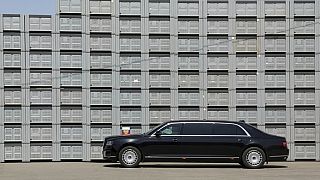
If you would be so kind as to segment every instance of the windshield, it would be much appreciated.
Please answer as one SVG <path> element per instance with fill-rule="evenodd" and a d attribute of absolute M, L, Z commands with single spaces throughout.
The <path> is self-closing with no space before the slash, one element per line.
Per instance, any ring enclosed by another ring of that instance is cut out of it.
<path fill-rule="evenodd" d="M 163 124 L 158 125 L 155 127 L 151 129 L 145 133 L 143 134 L 150 135 L 157 129 L 165 124 L 166 123 L 161 123 Z"/>

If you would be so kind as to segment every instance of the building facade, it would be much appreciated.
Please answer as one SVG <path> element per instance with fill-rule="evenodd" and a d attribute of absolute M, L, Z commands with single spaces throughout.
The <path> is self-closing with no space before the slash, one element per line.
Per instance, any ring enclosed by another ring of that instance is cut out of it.
<path fill-rule="evenodd" d="M 55 15 L 31 15 L 1 14 L 0 19 L 0 156 L 0 162 L 46 160 L 52 161 L 75 160 L 89 161 L 101 159 L 101 148 L 104 136 L 120 134 L 121 127 L 131 127 L 131 133 L 141 133 L 164 121 L 196 119 L 203 120 L 244 120 L 269 133 L 285 136 L 289 142 L 290 154 L 289 160 L 320 160 L 320 82 L 314 79 L 320 79 L 320 20 L 320 1 L 313 0 L 145 0 L 57 0 L 57 11 Z"/>

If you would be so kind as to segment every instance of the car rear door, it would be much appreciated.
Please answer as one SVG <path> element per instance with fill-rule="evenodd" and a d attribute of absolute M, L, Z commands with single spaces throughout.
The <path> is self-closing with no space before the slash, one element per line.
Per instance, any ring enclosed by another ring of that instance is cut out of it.
<path fill-rule="evenodd" d="M 169 157 L 179 157 L 181 153 L 180 151 L 181 141 L 182 137 L 181 136 L 182 123 L 172 123 L 174 124 L 169 124 L 158 130 L 162 133 L 161 134 L 160 136 L 151 135 L 150 137 L 146 138 L 145 142 L 141 144 L 142 151 L 146 158 L 147 157 L 158 157 L 162 158 Z"/>
<path fill-rule="evenodd" d="M 222 158 L 239 157 L 246 143 L 249 139 L 248 137 L 242 129 L 236 125 L 231 124 L 227 123 L 186 123 L 183 127 L 182 134 L 183 138 L 181 142 L 181 151 L 182 157 L 189 157 L 212 158 Z"/>
<path fill-rule="evenodd" d="M 249 137 L 243 129 L 239 126 L 235 124 L 229 123 L 214 123 L 213 126 L 213 136 L 211 140 L 212 147 L 210 147 L 213 156 L 222 157 L 238 157 L 241 155 L 242 151 L 246 144 L 249 140 Z"/>

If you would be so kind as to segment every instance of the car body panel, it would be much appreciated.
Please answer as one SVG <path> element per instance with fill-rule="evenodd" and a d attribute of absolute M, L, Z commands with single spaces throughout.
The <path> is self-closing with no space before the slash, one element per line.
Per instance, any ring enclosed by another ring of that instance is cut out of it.
<path fill-rule="evenodd" d="M 213 123 L 233 123 L 240 126 L 247 131 L 248 135 L 218 135 L 168 135 L 156 136 L 154 133 L 171 123 L 200 123 L 204 122 L 208 123 L 208 121 L 170 121 L 166 123 L 154 130 L 146 134 L 123 136 L 116 136 L 106 137 L 103 147 L 103 156 L 105 160 L 113 161 L 114 162 L 118 160 L 118 155 L 121 149 L 126 146 L 135 146 L 142 152 L 142 161 L 180 161 L 203 162 L 239 162 L 244 151 L 246 149 L 250 147 L 258 147 L 264 150 L 266 155 L 267 161 L 283 161 L 287 159 L 289 152 L 288 148 L 283 146 L 283 142 L 286 142 L 285 138 L 267 134 L 245 123 L 220 121 L 209 121 Z M 107 145 L 107 141 L 112 141 L 112 145 Z"/>
<path fill-rule="evenodd" d="M 240 153 L 245 146 L 245 142 L 248 141 L 246 137 L 221 136 L 200 136 L 202 137 L 194 136 L 187 136 L 182 138 L 181 149 L 183 155 L 186 156 L 195 156 L 193 155 L 208 157 L 238 157 Z M 238 140 L 240 139 L 241 141 Z"/>
<path fill-rule="evenodd" d="M 179 157 L 181 154 L 180 148 L 181 146 L 181 141 L 182 137 L 176 136 L 165 136 L 161 137 L 151 136 L 149 137 L 145 137 L 143 142 L 139 143 L 139 147 L 142 151 L 145 156 L 156 156 L 175 157 Z"/>

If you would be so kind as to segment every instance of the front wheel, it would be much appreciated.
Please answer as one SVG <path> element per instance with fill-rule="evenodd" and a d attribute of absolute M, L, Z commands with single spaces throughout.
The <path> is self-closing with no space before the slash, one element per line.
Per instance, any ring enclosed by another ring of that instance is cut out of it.
<path fill-rule="evenodd" d="M 239 164 L 243 167 L 245 167 L 242 161 L 240 161 Z"/>
<path fill-rule="evenodd" d="M 264 164 L 266 160 L 266 156 L 264 152 L 261 148 L 255 147 L 251 147 L 247 149 L 246 149 L 243 154 L 242 157 L 242 162 L 244 166 L 244 167 L 252 169 L 257 169 L 263 167 Z"/>
<path fill-rule="evenodd" d="M 119 154 L 119 161 L 122 166 L 128 168 L 133 168 L 138 166 L 141 160 L 141 152 L 135 147 L 131 146 L 127 146 L 122 149 Z"/>

